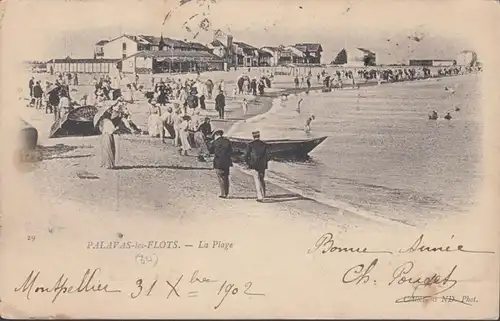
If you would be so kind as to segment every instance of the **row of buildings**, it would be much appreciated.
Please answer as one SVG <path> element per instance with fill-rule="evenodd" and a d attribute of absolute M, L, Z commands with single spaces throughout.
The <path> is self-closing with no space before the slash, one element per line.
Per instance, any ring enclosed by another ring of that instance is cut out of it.
<path fill-rule="evenodd" d="M 320 43 L 301 43 L 292 45 L 268 46 L 258 48 L 243 42 L 233 41 L 233 36 L 215 34 L 212 42 L 206 45 L 197 42 L 183 41 L 161 36 L 159 37 L 143 35 L 125 35 L 125 34 L 110 40 L 101 40 L 95 44 L 94 57 L 89 59 L 73 59 L 69 57 L 62 59 L 53 59 L 47 62 L 47 68 L 56 72 L 101 73 L 110 73 L 120 71 L 124 73 L 152 73 L 181 72 L 213 70 L 226 70 L 232 67 L 278 66 L 289 65 L 321 65 L 323 49 Z M 359 48 L 342 49 L 330 64 L 359 67 L 368 66 L 375 66 L 377 62 L 375 53 L 367 48 Z M 410 60 L 410 65 L 447 65 L 456 64 L 457 60 Z M 477 60 L 476 56 L 470 57 L 471 52 L 463 52 L 463 60 Z"/>
<path fill-rule="evenodd" d="M 110 40 L 101 40 L 95 44 L 94 57 L 90 59 L 73 59 L 69 57 L 62 59 L 53 59 L 47 62 L 47 68 L 60 72 L 99 73 L 108 73 L 118 70 L 124 73 L 150 73 L 200 71 L 207 70 L 225 70 L 232 67 L 244 67 L 273 66 L 293 64 L 303 64 L 320 65 L 323 48 L 317 43 L 303 43 L 286 46 L 258 48 L 243 42 L 235 42 L 230 34 L 222 37 L 215 37 L 211 43 L 204 45 L 200 43 L 178 40 L 162 36 L 158 37 L 143 35 L 123 35 Z"/>

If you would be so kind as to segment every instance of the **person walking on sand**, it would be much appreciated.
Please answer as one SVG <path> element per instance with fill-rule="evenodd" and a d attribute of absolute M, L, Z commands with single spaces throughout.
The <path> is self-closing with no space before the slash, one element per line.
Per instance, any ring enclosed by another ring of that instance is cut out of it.
<path fill-rule="evenodd" d="M 223 136 L 224 131 L 220 130 L 215 130 L 213 135 L 214 139 L 210 147 L 210 152 L 214 154 L 213 165 L 216 172 L 220 188 L 221 193 L 219 197 L 224 199 L 228 197 L 229 191 L 229 181 L 230 167 L 232 167 L 232 161 L 231 157 L 232 151 L 231 141 Z"/>
<path fill-rule="evenodd" d="M 303 100 L 303 98 L 300 98 L 297 103 L 297 107 L 296 109 L 297 113 L 299 113 L 300 115 L 301 109 L 301 104 Z"/>
<path fill-rule="evenodd" d="M 312 115 L 307 118 L 304 130 L 307 134 L 308 133 L 311 131 L 311 126 L 310 128 L 311 122 L 316 118 L 314 117 L 316 116 Z"/>
<path fill-rule="evenodd" d="M 248 110 L 248 102 L 246 98 L 244 98 L 242 102 L 242 110 L 244 115 L 246 115 Z"/>
<path fill-rule="evenodd" d="M 225 100 L 225 95 L 224 97 L 223 91 L 219 91 L 219 94 L 216 96 L 215 101 L 215 110 L 218 111 L 219 115 L 219 119 L 224 119 Z"/>
<path fill-rule="evenodd" d="M 248 144 L 247 147 L 244 158 L 247 165 L 249 169 L 253 170 L 252 172 L 254 179 L 256 188 L 257 198 L 257 202 L 262 202 L 266 196 L 265 172 L 268 167 L 269 155 L 268 145 L 264 142 L 260 140 L 260 131 L 252 131 L 253 141 Z"/>
<path fill-rule="evenodd" d="M 101 134 L 100 146 L 101 152 L 101 158 L 100 167 L 107 169 L 112 169 L 115 167 L 116 155 L 116 147 L 115 140 L 113 134 L 116 130 L 116 128 L 111 120 L 107 116 L 99 121 L 99 127 Z"/>

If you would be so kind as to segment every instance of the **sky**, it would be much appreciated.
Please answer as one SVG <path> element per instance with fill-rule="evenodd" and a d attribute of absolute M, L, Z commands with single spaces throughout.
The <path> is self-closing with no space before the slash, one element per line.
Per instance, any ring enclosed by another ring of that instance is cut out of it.
<path fill-rule="evenodd" d="M 481 38 L 493 17 L 485 16 L 490 10 L 486 6 L 477 5 L 481 1 L 453 0 L 396 0 L 390 1 L 376 0 L 166 0 L 21 0 L 8 4 L 2 27 L 3 36 L 12 39 L 10 46 L 2 48 L 18 59 L 31 60 L 46 60 L 52 58 L 63 58 L 69 55 L 75 58 L 92 58 L 95 43 L 102 39 L 112 39 L 124 33 L 156 35 L 205 43 L 212 41 L 213 30 L 219 29 L 233 35 L 235 41 L 242 41 L 257 47 L 284 45 L 302 42 L 317 42 L 322 43 L 324 62 L 330 62 L 342 48 L 364 47 L 377 52 L 377 63 L 391 63 L 406 62 L 411 58 L 455 59 L 461 50 L 476 50 L 481 60 Z M 207 31 L 201 30 L 197 25 L 206 17 L 211 24 Z M 187 1 L 182 6 L 179 1 Z M 166 22 L 164 17 L 170 12 Z"/>

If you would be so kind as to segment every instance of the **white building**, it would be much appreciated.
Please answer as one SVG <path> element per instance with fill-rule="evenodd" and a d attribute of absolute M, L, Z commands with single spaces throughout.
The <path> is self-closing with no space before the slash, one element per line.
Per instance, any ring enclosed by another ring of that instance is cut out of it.
<path fill-rule="evenodd" d="M 272 56 L 269 58 L 269 62 L 270 66 L 276 66 L 280 63 L 279 62 L 281 55 L 280 53 L 281 51 L 279 47 L 264 46 L 266 47 L 262 47 L 261 50 L 268 53 Z"/>
<path fill-rule="evenodd" d="M 209 48 L 199 43 L 184 41 L 168 38 L 143 35 L 122 35 L 109 41 L 103 40 L 96 43 L 96 53 L 99 52 L 101 58 L 108 59 L 122 59 L 134 55 L 138 52 L 143 51 L 160 51 L 164 50 L 195 51 L 201 51 L 210 52 Z"/>
<path fill-rule="evenodd" d="M 459 53 L 456 59 L 456 64 L 460 66 L 474 66 L 477 61 L 477 55 L 475 52 L 466 50 Z"/>

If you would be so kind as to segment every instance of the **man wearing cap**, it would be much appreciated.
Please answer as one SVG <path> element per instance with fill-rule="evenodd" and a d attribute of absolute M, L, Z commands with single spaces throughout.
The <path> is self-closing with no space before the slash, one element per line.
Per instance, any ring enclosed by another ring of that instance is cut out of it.
<path fill-rule="evenodd" d="M 220 130 L 215 130 L 213 135 L 214 139 L 210 147 L 210 152 L 214 154 L 213 166 L 216 172 L 220 187 L 221 193 L 219 197 L 222 198 L 227 198 L 229 191 L 229 168 L 233 166 L 231 157 L 232 151 L 231 143 L 228 138 L 223 137 L 223 131 L 219 129 Z"/>
<path fill-rule="evenodd" d="M 251 170 L 252 168 L 257 194 L 257 201 L 262 202 L 265 197 L 266 192 L 266 188 L 264 179 L 265 175 L 265 170 L 267 169 L 268 165 L 269 158 L 268 145 L 264 142 L 260 140 L 260 132 L 255 130 L 252 134 L 254 140 L 248 144 L 244 158 L 246 163 Z"/>

